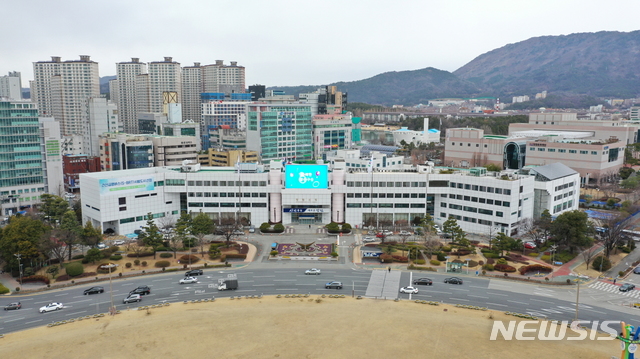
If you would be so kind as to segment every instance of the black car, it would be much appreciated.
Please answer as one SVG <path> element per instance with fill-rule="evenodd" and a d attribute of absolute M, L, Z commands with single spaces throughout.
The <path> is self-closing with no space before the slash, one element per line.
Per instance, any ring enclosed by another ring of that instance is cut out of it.
<path fill-rule="evenodd" d="M 640 266 L 636 267 L 635 267 L 633 271 L 634 274 L 640 274 Z"/>
<path fill-rule="evenodd" d="M 16 310 L 21 309 L 21 303 L 19 302 L 14 302 L 5 306 L 4 309 L 5 311 L 10 310 Z"/>
<path fill-rule="evenodd" d="M 185 274 L 186 277 L 194 276 L 199 275 L 203 275 L 203 271 L 200 269 L 195 269 L 193 270 L 187 271 Z"/>
<path fill-rule="evenodd" d="M 626 292 L 630 291 L 635 289 L 635 285 L 630 283 L 624 283 L 619 289 L 619 291 Z"/>
<path fill-rule="evenodd" d="M 427 278 L 420 278 L 413 281 L 413 285 L 432 285 L 433 283 L 431 279 Z"/>
<path fill-rule="evenodd" d="M 83 294 L 85 295 L 94 294 L 104 293 L 104 288 L 100 286 L 95 286 L 97 287 L 92 287 L 88 289 L 85 290 Z"/>
<path fill-rule="evenodd" d="M 146 295 L 150 294 L 150 289 L 149 287 L 145 285 L 146 286 L 140 286 L 130 292 L 129 294 L 133 294 Z"/>
<path fill-rule="evenodd" d="M 444 283 L 455 284 L 463 284 L 463 280 L 457 277 L 449 277 L 451 278 L 446 278 L 444 281 Z"/>

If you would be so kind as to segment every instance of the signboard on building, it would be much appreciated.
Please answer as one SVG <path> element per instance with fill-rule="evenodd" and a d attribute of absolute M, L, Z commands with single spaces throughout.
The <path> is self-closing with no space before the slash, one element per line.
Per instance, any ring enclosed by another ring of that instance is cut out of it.
<path fill-rule="evenodd" d="M 283 212 L 286 213 L 324 213 L 326 209 L 320 208 L 283 208 Z"/>
<path fill-rule="evenodd" d="M 328 169 L 327 165 L 296 165 L 290 164 L 285 166 L 285 188 L 295 189 L 293 188 L 304 189 L 324 189 L 328 188 Z"/>
<path fill-rule="evenodd" d="M 136 177 L 99 179 L 100 195 L 121 195 L 138 192 L 150 191 L 155 189 L 153 176 L 134 176 Z"/>

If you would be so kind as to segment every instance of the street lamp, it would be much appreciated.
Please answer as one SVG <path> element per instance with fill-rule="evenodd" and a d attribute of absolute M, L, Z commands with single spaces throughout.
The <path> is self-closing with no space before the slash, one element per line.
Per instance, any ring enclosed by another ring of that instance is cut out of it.
<path fill-rule="evenodd" d="M 575 280 L 577 284 L 576 304 L 575 311 L 575 321 L 578 321 L 579 307 L 579 302 L 580 284 L 580 280 L 579 278 L 575 279 Z"/>
<path fill-rule="evenodd" d="M 112 269 L 117 266 L 116 264 L 112 263 L 108 263 L 107 266 L 109 271 L 110 291 L 110 299 L 111 305 L 109 311 L 111 315 L 115 315 L 115 309 L 113 299 L 112 279 Z"/>
<path fill-rule="evenodd" d="M 469 262 L 472 260 L 468 258 L 466 259 L 465 259 L 467 263 L 466 262 L 467 270 L 467 274 L 469 274 Z"/>
<path fill-rule="evenodd" d="M 552 269 L 551 278 L 553 279 L 554 274 L 555 270 L 555 262 L 554 257 L 555 259 L 555 253 L 558 246 L 557 245 L 552 245 L 550 248 L 551 253 L 552 251 Z"/>
<path fill-rule="evenodd" d="M 22 269 L 21 258 L 21 254 L 14 254 L 14 255 L 17 259 L 19 263 L 19 280 L 21 286 L 22 284 Z"/>
<path fill-rule="evenodd" d="M 449 270 L 448 265 L 448 261 L 450 257 L 449 256 L 445 256 L 446 261 L 445 264 L 445 272 L 448 272 Z"/>

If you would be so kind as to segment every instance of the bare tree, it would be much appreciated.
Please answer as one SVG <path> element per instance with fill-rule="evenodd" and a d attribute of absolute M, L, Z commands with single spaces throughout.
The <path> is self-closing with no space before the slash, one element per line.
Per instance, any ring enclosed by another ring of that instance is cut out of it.
<path fill-rule="evenodd" d="M 429 254 L 430 259 L 431 257 L 435 251 L 439 250 L 442 246 L 442 244 L 439 240 L 430 238 L 431 239 L 426 240 L 424 244 L 425 251 L 426 250 Z"/>
<path fill-rule="evenodd" d="M 605 255 L 608 259 L 613 250 L 617 247 L 618 244 L 623 242 L 625 237 L 623 230 L 629 225 L 629 218 L 615 217 L 610 217 L 608 218 L 599 220 L 600 228 L 598 228 L 599 236 L 602 241 L 604 247 Z"/>
<path fill-rule="evenodd" d="M 220 234 L 226 242 L 226 246 L 229 247 L 231 240 L 236 238 L 240 230 L 241 225 L 232 214 L 228 216 L 225 216 L 220 219 L 220 225 L 217 226 L 217 230 L 216 232 Z"/>
<path fill-rule="evenodd" d="M 524 237 L 536 243 L 537 246 L 540 246 L 544 242 L 545 238 L 545 231 L 539 226 L 537 221 L 530 217 L 522 220 L 520 226 Z"/>
<path fill-rule="evenodd" d="M 590 264 L 595 257 L 597 253 L 597 248 L 594 246 L 591 247 L 587 248 L 581 248 L 582 251 L 581 254 L 585 263 L 588 269 L 590 266 Z"/>
<path fill-rule="evenodd" d="M 42 252 L 48 256 L 56 258 L 61 268 L 67 254 L 68 247 L 59 237 L 67 234 L 66 230 L 55 229 L 51 229 L 42 235 L 40 245 Z"/>

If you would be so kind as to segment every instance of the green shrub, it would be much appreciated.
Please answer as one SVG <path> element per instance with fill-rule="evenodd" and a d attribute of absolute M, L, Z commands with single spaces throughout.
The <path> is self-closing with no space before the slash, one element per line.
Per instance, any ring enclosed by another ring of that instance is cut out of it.
<path fill-rule="evenodd" d="M 449 246 L 443 246 L 441 249 L 442 251 L 447 253 L 450 252 L 451 252 L 452 248 Z"/>
<path fill-rule="evenodd" d="M 7 287 L 3 286 L 0 282 L 0 294 L 6 294 L 10 292 L 10 291 Z"/>
<path fill-rule="evenodd" d="M 127 262 L 125 265 L 126 268 L 131 268 L 132 267 L 132 263 L 131 262 Z"/>
<path fill-rule="evenodd" d="M 621 248 L 622 252 L 626 253 L 630 253 L 631 251 L 632 250 L 628 247 L 625 246 Z"/>
<path fill-rule="evenodd" d="M 272 250 L 270 253 L 271 256 L 275 256 L 278 255 L 279 252 L 276 250 Z"/>
<path fill-rule="evenodd" d="M 158 261 L 155 263 L 155 267 L 161 268 L 165 268 L 171 265 L 170 264 L 170 263 L 171 262 L 162 260 L 163 261 Z"/>
<path fill-rule="evenodd" d="M 123 258 L 122 255 L 118 254 L 115 254 L 109 257 L 109 259 L 113 261 L 121 260 Z"/>
<path fill-rule="evenodd" d="M 530 252 L 528 255 L 528 256 L 532 257 L 536 257 L 540 254 L 539 253 L 535 252 Z"/>
<path fill-rule="evenodd" d="M 71 258 L 74 260 L 83 259 L 85 256 L 82 254 L 78 254 L 80 255 L 75 255 Z"/>
<path fill-rule="evenodd" d="M 496 264 L 507 265 L 508 263 L 506 259 L 502 258 L 501 258 L 497 260 L 496 263 Z"/>
<path fill-rule="evenodd" d="M 284 232 L 285 228 L 281 223 L 278 223 L 274 225 L 273 231 L 276 233 L 280 233 Z"/>
<path fill-rule="evenodd" d="M 426 263 L 427 262 L 423 259 L 417 259 L 419 260 L 415 260 L 414 263 L 414 264 L 418 265 L 422 265 Z"/>
<path fill-rule="evenodd" d="M 348 223 L 343 223 L 341 227 L 341 232 L 345 233 L 349 233 L 350 232 L 352 228 L 350 224 Z"/>
<path fill-rule="evenodd" d="M 338 257 L 338 253 L 334 251 L 332 253 L 331 251 L 331 256 L 334 258 Z"/>
<path fill-rule="evenodd" d="M 147 266 L 147 262 L 146 261 L 142 261 L 141 264 L 144 268 L 145 267 Z"/>
<path fill-rule="evenodd" d="M 89 259 L 87 258 L 82 258 L 81 261 L 82 264 L 87 264 L 89 263 Z"/>
<path fill-rule="evenodd" d="M 267 222 L 265 222 L 261 224 L 259 228 L 261 232 L 266 232 L 270 229 L 271 225 Z"/>
<path fill-rule="evenodd" d="M 439 266 L 441 263 L 440 261 L 436 260 L 430 260 L 430 264 L 435 266 Z"/>
<path fill-rule="evenodd" d="M 551 256 L 549 255 L 542 255 L 540 259 L 545 262 L 550 263 L 551 263 Z"/>
<path fill-rule="evenodd" d="M 486 252 L 485 254 L 484 252 L 484 257 L 489 258 L 499 258 L 500 256 L 499 254 L 492 252 Z"/>
<path fill-rule="evenodd" d="M 141 252 L 139 253 L 131 253 L 127 254 L 127 257 L 132 258 L 147 257 L 152 256 L 155 254 L 152 252 Z"/>
<path fill-rule="evenodd" d="M 171 253 L 160 253 L 160 257 L 163 258 L 169 258 L 173 257 L 173 254 Z"/>
<path fill-rule="evenodd" d="M 195 263 L 199 261 L 200 259 L 200 258 L 194 255 L 188 254 L 189 255 L 184 255 L 180 257 L 180 263 Z"/>
<path fill-rule="evenodd" d="M 473 268 L 471 267 L 475 267 L 480 263 L 474 260 L 470 260 L 469 262 L 468 260 L 468 267 Z"/>
<path fill-rule="evenodd" d="M 611 263 L 609 259 L 600 255 L 593 260 L 591 265 L 592 269 L 603 272 L 608 271 L 611 267 Z"/>
<path fill-rule="evenodd" d="M 444 253 L 440 252 L 439 251 L 436 255 L 437 259 L 438 260 L 442 262 L 442 261 L 446 261 L 446 255 Z"/>
<path fill-rule="evenodd" d="M 134 263 L 136 266 L 140 265 L 140 260 L 139 259 L 135 259 L 134 262 Z"/>
<path fill-rule="evenodd" d="M 485 264 L 483 268 L 484 269 L 488 271 L 493 271 L 494 269 L 494 265 L 492 264 Z"/>
<path fill-rule="evenodd" d="M 157 253 L 158 252 L 163 251 L 168 251 L 170 250 L 166 247 L 164 246 L 160 246 L 156 248 Z"/>
<path fill-rule="evenodd" d="M 82 264 L 83 263 L 76 262 L 72 262 L 67 264 L 65 268 L 66 270 L 66 274 L 67 274 L 72 277 L 74 277 L 80 275 L 84 272 L 84 268 Z"/>

